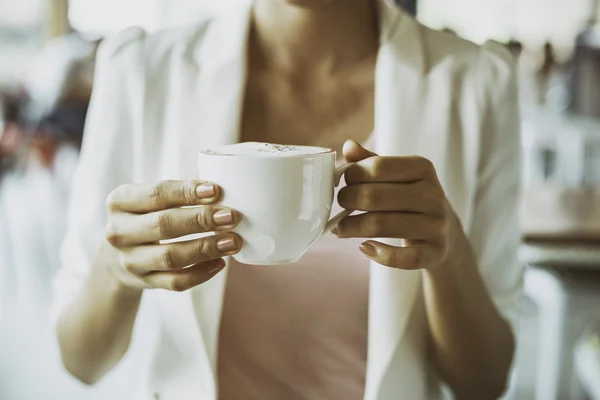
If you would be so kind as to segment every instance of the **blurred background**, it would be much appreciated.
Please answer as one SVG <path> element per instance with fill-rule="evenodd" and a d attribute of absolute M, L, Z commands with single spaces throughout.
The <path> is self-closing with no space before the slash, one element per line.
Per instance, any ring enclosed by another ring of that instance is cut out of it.
<path fill-rule="evenodd" d="M 523 188 L 521 218 L 524 233 L 520 256 L 527 272 L 515 378 L 509 397 L 516 399 L 559 400 L 600 399 L 600 3 L 596 0 L 405 0 L 404 7 L 429 26 L 448 31 L 479 43 L 491 38 L 505 44 L 515 57 L 520 81 L 523 136 Z M 135 368 L 135 354 L 131 355 L 95 389 L 83 387 L 62 371 L 49 322 L 50 281 L 58 267 L 58 251 L 64 230 L 69 184 L 77 159 L 91 90 L 96 48 L 104 37 L 134 24 L 152 31 L 196 20 L 205 14 L 224 11 L 241 0 L 0 0 L 0 400 L 46 400 L 131 399 L 127 373 Z M 142 344 L 134 352 L 144 352 Z"/>

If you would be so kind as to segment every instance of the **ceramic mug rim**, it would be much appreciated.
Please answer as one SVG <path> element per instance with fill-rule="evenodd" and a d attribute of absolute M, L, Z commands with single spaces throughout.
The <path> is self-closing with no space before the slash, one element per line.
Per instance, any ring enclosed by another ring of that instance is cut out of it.
<path fill-rule="evenodd" d="M 198 155 L 213 157 L 232 157 L 241 158 L 264 159 L 287 159 L 313 157 L 336 154 L 336 151 L 330 148 L 318 146 L 299 146 L 297 147 L 317 149 L 320 150 L 314 153 L 288 154 L 290 153 L 275 154 L 277 153 L 270 153 L 269 155 L 249 154 L 229 154 L 217 153 L 213 150 L 209 149 L 203 149 L 198 151 Z"/>

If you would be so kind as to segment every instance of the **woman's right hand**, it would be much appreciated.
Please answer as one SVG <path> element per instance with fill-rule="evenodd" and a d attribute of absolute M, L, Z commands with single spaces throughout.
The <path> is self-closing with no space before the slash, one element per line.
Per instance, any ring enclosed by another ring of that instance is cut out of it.
<path fill-rule="evenodd" d="M 180 292 L 185 291 L 209 280 L 225 267 L 225 262 L 222 257 L 233 255 L 240 251 L 242 239 L 229 231 L 237 225 L 239 218 L 237 211 L 225 207 L 213 205 L 220 199 L 220 188 L 211 182 L 195 181 L 164 181 L 154 185 L 127 184 L 116 189 L 107 198 L 108 223 L 106 229 L 106 241 L 117 250 L 119 262 L 114 269 L 118 280 L 127 287 L 135 289 L 157 288 Z M 213 235 L 190 241 L 160 244 L 159 241 L 174 239 L 187 235 L 214 232 Z"/>

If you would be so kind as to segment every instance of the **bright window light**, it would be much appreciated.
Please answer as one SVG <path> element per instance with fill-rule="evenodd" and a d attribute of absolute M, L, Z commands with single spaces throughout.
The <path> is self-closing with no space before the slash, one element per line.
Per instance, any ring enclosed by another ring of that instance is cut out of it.
<path fill-rule="evenodd" d="M 594 0 L 437 0 L 419 0 L 419 18 L 425 23 L 435 28 L 451 28 L 464 37 L 476 42 L 482 42 L 488 39 L 503 41 L 512 39 L 538 46 L 548 41 L 560 46 L 565 45 L 572 46 L 577 35 L 586 25 L 593 14 Z"/>
<path fill-rule="evenodd" d="M 232 7 L 246 0 L 70 0 L 69 20 L 74 29 L 84 33 L 104 35 L 114 33 L 130 26 L 139 26 L 151 31 L 169 26 L 191 22 L 200 18 L 205 14 L 219 11 L 228 7 Z"/>

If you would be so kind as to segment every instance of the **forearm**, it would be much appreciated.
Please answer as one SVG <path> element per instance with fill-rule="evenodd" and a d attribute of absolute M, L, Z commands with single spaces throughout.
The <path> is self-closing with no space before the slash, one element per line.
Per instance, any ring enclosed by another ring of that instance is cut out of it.
<path fill-rule="evenodd" d="M 126 289 L 113 275 L 108 264 L 117 261 L 114 252 L 106 245 L 100 252 L 95 266 L 86 286 L 78 298 L 73 301 L 71 306 L 63 312 L 58 321 L 57 330 L 63 362 L 67 370 L 84 383 L 92 384 L 98 381 L 117 364 L 127 351 L 129 346 L 134 325 L 142 294 L 141 290 Z"/>
<path fill-rule="evenodd" d="M 501 316 L 494 305 L 477 268 L 475 259 L 465 237 L 458 256 L 450 265 L 441 265 L 437 269 L 424 272 L 424 288 L 429 325 L 432 355 L 434 364 L 439 375 L 450 385 L 458 399 L 495 399 L 501 395 L 506 385 L 515 347 L 513 334 L 509 325 Z"/>

